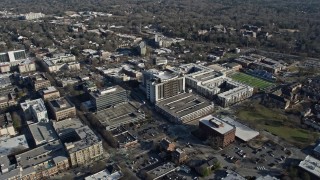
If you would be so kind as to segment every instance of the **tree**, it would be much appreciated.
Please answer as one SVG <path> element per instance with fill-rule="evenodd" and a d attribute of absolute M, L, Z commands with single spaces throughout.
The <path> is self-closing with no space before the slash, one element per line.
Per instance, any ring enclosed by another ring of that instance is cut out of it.
<path fill-rule="evenodd" d="M 304 180 L 310 180 L 311 179 L 309 173 L 305 172 L 304 171 L 302 178 Z"/>

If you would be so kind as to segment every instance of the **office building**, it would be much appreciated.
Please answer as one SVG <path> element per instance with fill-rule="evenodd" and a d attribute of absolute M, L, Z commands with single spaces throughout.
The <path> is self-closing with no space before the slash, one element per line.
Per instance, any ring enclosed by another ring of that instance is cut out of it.
<path fill-rule="evenodd" d="M 72 118 L 76 116 L 76 111 L 75 107 L 70 101 L 70 100 L 64 97 L 62 97 L 57 99 L 49 101 L 48 104 L 49 108 L 51 112 L 51 113 L 56 121 L 58 121 L 69 118 Z"/>
<path fill-rule="evenodd" d="M 108 88 L 99 90 L 95 92 L 91 92 L 90 94 L 91 100 L 95 107 L 96 111 L 100 111 L 107 108 L 114 106 L 118 104 L 124 103 L 128 101 L 127 97 L 127 93 L 126 90 L 121 87 L 117 85 Z"/>
<path fill-rule="evenodd" d="M 70 118 L 54 123 L 54 127 L 62 142 L 64 143 L 70 158 L 71 166 L 74 167 L 90 163 L 91 162 L 103 158 L 103 151 L 102 142 L 94 133 L 88 126 L 84 126 L 79 119 L 74 118 Z"/>
<path fill-rule="evenodd" d="M 53 175 L 57 174 L 59 172 L 69 169 L 69 163 L 68 158 L 63 146 L 59 140 L 49 142 L 49 143 L 33 149 L 15 156 L 17 161 L 17 165 L 22 169 L 21 171 L 32 171 L 30 179 L 46 179 Z"/>
<path fill-rule="evenodd" d="M 214 104 L 199 96 L 192 93 L 183 93 L 163 100 L 156 103 L 155 107 L 156 111 L 157 111 L 167 117 L 170 121 L 178 123 L 186 123 L 207 115 L 213 112 L 214 110 Z"/>
<path fill-rule="evenodd" d="M 142 89 L 144 89 L 147 95 L 147 99 L 149 99 L 151 103 L 156 103 L 156 102 L 185 92 L 185 78 L 180 76 L 176 73 L 172 73 L 168 71 L 160 71 L 153 69 L 146 71 L 143 72 Z"/>
<path fill-rule="evenodd" d="M 27 125 L 29 126 L 29 129 L 33 138 L 33 140 L 36 146 L 37 146 L 51 142 L 57 140 L 58 138 L 57 134 L 55 132 L 53 127 L 51 123 L 47 123 L 40 122 L 36 123 Z"/>
<path fill-rule="evenodd" d="M 48 101 L 59 98 L 60 96 L 60 92 L 55 88 L 57 87 L 51 86 L 46 88 L 45 88 L 40 91 L 40 94 L 43 99 L 43 100 Z"/>
<path fill-rule="evenodd" d="M 28 120 L 32 119 L 36 121 L 37 122 L 48 122 L 48 116 L 46 108 L 42 99 L 37 99 L 33 100 L 27 100 L 23 103 L 20 104 L 22 110 L 23 110 L 25 117 L 26 120 Z"/>
<path fill-rule="evenodd" d="M 223 121 L 218 118 L 211 115 L 210 115 L 203 118 L 199 121 L 199 128 L 201 132 L 203 132 L 208 139 L 212 139 L 213 143 L 218 147 L 222 147 L 223 148 L 227 146 L 235 141 L 235 137 L 236 129 L 235 127 Z"/>
<path fill-rule="evenodd" d="M 44 74 L 35 74 L 30 77 L 31 84 L 33 87 L 35 91 L 37 91 L 51 86 L 51 82 L 48 79 Z"/>

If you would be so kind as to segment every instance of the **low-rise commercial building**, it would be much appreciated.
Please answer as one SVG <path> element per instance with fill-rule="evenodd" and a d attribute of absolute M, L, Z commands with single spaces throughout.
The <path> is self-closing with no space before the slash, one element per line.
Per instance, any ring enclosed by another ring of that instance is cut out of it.
<path fill-rule="evenodd" d="M 91 162 L 102 158 L 104 153 L 103 149 L 102 142 L 94 133 L 88 126 L 84 126 L 79 119 L 74 118 L 70 118 L 54 123 L 54 127 L 62 142 L 64 143 L 70 158 L 71 166 L 74 167 L 90 163 Z"/>
<path fill-rule="evenodd" d="M 22 61 L 18 66 L 18 68 L 20 73 L 24 73 L 36 71 L 36 65 L 34 60 L 30 60 L 29 59 Z"/>
<path fill-rule="evenodd" d="M 183 150 L 179 148 L 176 148 L 178 149 L 174 149 L 176 150 L 172 152 L 172 161 L 176 163 L 177 164 L 181 164 L 186 162 L 188 157 L 186 152 Z"/>
<path fill-rule="evenodd" d="M 33 138 L 33 140 L 36 146 L 37 146 L 48 143 L 54 141 L 58 139 L 58 137 L 54 130 L 54 129 L 51 123 L 38 122 L 38 123 L 31 124 L 29 125 L 29 129 Z"/>
<path fill-rule="evenodd" d="M 199 96 L 192 93 L 183 93 L 163 100 L 156 103 L 155 107 L 156 111 L 160 112 L 162 114 L 167 117 L 170 121 L 178 123 L 186 123 L 207 115 L 213 112 L 214 110 L 214 104 Z"/>
<path fill-rule="evenodd" d="M 26 171 L 33 171 L 30 175 L 29 179 L 45 179 L 62 171 L 69 169 L 69 163 L 68 158 L 63 146 L 59 140 L 49 142 L 49 143 L 33 149 L 15 156 L 17 161 L 17 165 L 21 168 L 23 172 Z"/>
<path fill-rule="evenodd" d="M 0 95 L 0 112 L 7 109 L 9 107 L 17 105 L 16 96 L 14 93 L 10 93 L 6 95 Z"/>
<path fill-rule="evenodd" d="M 217 144 L 218 147 L 222 147 L 223 148 L 227 146 L 235 141 L 235 137 L 236 129 L 235 127 L 223 121 L 218 118 L 211 115 L 210 115 L 203 118 L 199 121 L 199 129 L 209 138 L 207 139 L 212 139 L 213 143 Z"/>
<path fill-rule="evenodd" d="M 69 118 L 72 118 L 76 116 L 76 111 L 75 107 L 70 101 L 70 100 L 64 97 L 62 97 L 57 99 L 49 101 L 48 104 L 49 108 L 51 112 L 51 113 L 56 121 L 58 121 Z"/>
<path fill-rule="evenodd" d="M 49 87 L 48 87 L 40 91 L 40 93 L 42 97 L 45 101 L 47 101 L 59 98 L 60 96 L 60 92 L 55 88 L 57 87 L 51 86 Z"/>
<path fill-rule="evenodd" d="M 30 77 L 31 83 L 31 84 L 33 87 L 35 91 L 37 91 L 51 86 L 51 82 L 48 79 L 44 74 L 35 74 Z"/>
<path fill-rule="evenodd" d="M 259 135 L 259 132 L 250 128 L 247 126 L 229 117 L 225 117 L 221 119 L 221 120 L 235 127 L 236 130 L 235 135 L 238 139 L 244 142 L 247 142 L 253 139 Z"/>
<path fill-rule="evenodd" d="M 320 177 L 320 161 L 317 159 L 309 155 L 304 159 L 304 160 L 299 163 L 299 168 L 300 168 L 305 172 L 309 173 L 311 175 L 310 178 L 313 179 L 319 179 Z"/>
<path fill-rule="evenodd" d="M 7 113 L 5 114 L 0 114 L 0 137 L 5 135 L 10 136 L 15 136 L 16 134 L 16 132 L 13 126 L 13 123 L 12 118 L 10 114 L 11 113 Z"/>
<path fill-rule="evenodd" d="M 42 60 L 42 63 L 46 70 L 46 71 L 51 72 L 56 72 L 62 70 L 80 70 L 80 64 L 76 62 L 76 58 L 74 55 L 70 54 L 55 54 L 52 58 L 46 57 Z"/>
<path fill-rule="evenodd" d="M 113 165 L 106 168 L 106 169 L 96 173 L 87 177 L 85 177 L 85 180 L 103 180 L 101 179 L 110 180 L 118 180 L 122 178 L 123 177 L 123 173 L 121 171 L 120 167 L 116 165 Z"/>
<path fill-rule="evenodd" d="M 175 166 L 176 165 L 170 162 L 166 162 L 168 163 L 163 163 L 163 164 L 158 166 L 153 169 L 150 170 L 146 172 L 145 177 L 146 180 L 155 180 L 160 179 L 166 175 L 170 173 L 175 171 L 178 168 Z"/>
<path fill-rule="evenodd" d="M 0 157 L 3 156 L 15 155 L 16 154 L 24 151 L 30 148 L 29 147 L 25 135 L 15 136 L 17 137 L 11 137 L 8 135 L 2 135 L 4 136 L 0 136 Z"/>

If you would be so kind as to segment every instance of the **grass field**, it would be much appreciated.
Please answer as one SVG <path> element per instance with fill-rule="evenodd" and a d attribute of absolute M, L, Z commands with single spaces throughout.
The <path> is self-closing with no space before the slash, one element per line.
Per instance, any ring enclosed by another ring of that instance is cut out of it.
<path fill-rule="evenodd" d="M 239 72 L 232 75 L 231 78 L 237 81 L 248 85 L 254 87 L 263 89 L 273 85 L 273 83 L 263 80 L 247 74 Z"/>
<path fill-rule="evenodd" d="M 300 122 L 299 119 L 293 119 L 285 115 L 285 113 L 280 110 L 274 109 L 270 109 L 258 104 L 253 104 L 255 105 L 239 108 L 237 114 L 237 115 L 242 121 L 246 122 L 256 129 L 265 130 L 282 138 L 291 143 L 300 147 L 304 147 L 311 143 L 315 141 L 319 134 L 314 132 L 310 132 L 299 127 Z"/>

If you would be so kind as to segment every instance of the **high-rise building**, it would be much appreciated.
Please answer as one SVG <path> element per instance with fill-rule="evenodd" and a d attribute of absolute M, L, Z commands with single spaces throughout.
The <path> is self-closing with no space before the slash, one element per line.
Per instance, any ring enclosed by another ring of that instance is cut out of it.
<path fill-rule="evenodd" d="M 180 77 L 177 73 L 172 73 L 168 71 L 158 71 L 153 69 L 143 72 L 143 79 L 141 88 L 142 87 L 146 91 L 147 97 L 152 103 L 156 103 L 157 101 L 171 97 L 185 92 L 185 79 L 184 77 Z"/>
<path fill-rule="evenodd" d="M 98 111 L 99 111 L 115 105 L 123 103 L 128 101 L 127 97 L 127 93 L 126 90 L 121 87 L 117 85 L 108 88 L 99 90 L 95 92 L 90 92 L 91 100 L 97 112 Z"/>

